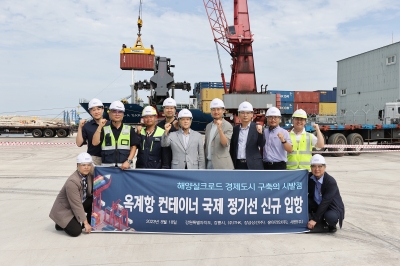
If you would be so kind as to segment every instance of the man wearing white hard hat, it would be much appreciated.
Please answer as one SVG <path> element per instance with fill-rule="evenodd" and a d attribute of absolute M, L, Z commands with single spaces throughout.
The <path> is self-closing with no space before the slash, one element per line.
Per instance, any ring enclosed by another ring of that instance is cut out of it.
<path fill-rule="evenodd" d="M 239 117 L 241 124 L 234 127 L 232 138 L 230 145 L 230 153 L 235 169 L 243 169 L 260 170 L 264 169 L 262 158 L 260 151 L 265 145 L 265 139 L 262 130 L 262 126 L 252 122 L 253 114 L 253 107 L 250 102 L 245 101 L 238 106 Z"/>
<path fill-rule="evenodd" d="M 324 157 L 318 154 L 311 157 L 311 172 L 309 175 L 310 178 L 308 184 L 308 207 L 310 219 L 307 226 L 311 231 L 309 232 L 336 232 L 336 225 L 339 221 L 339 225 L 341 229 L 345 213 L 345 208 L 335 179 L 326 172 L 326 162 Z"/>
<path fill-rule="evenodd" d="M 165 119 L 161 121 L 157 124 L 157 126 L 165 130 L 165 127 L 167 124 L 171 124 L 170 132 L 174 132 L 178 130 L 179 126 L 178 121 L 175 116 L 176 112 L 176 101 L 172 98 L 166 98 L 163 102 L 163 113 L 165 117 Z M 172 160 L 172 152 L 171 147 L 165 147 L 166 152 L 168 152 L 169 156 Z"/>
<path fill-rule="evenodd" d="M 289 132 L 279 126 L 281 115 L 280 111 L 277 107 L 272 107 L 267 110 L 266 116 L 267 120 L 267 126 L 264 131 L 264 135 L 266 140 L 263 150 L 263 164 L 265 170 L 286 170 L 287 154 L 288 153 L 292 152 L 292 143 L 290 137 Z"/>
<path fill-rule="evenodd" d="M 191 124 L 193 116 L 191 112 L 187 109 L 183 109 L 178 113 L 178 118 L 180 129 L 174 132 L 169 132 L 173 126 L 169 123 L 165 124 L 165 130 L 164 134 L 162 138 L 162 147 L 171 147 L 172 151 L 172 156 L 171 169 L 205 169 L 204 150 L 203 138 L 200 133 L 190 129 Z"/>
<path fill-rule="evenodd" d="M 142 110 L 142 115 L 144 126 L 141 130 L 139 136 L 140 141 L 139 142 L 138 153 L 137 157 L 136 168 L 153 169 L 170 169 L 171 157 L 169 151 L 161 146 L 161 140 L 165 130 L 158 126 L 157 125 L 157 112 L 155 108 L 151 106 L 147 106 Z"/>
<path fill-rule="evenodd" d="M 89 102 L 88 107 L 90 114 L 93 119 L 87 122 L 85 119 L 80 120 L 77 133 L 76 140 L 76 146 L 80 147 L 86 144 L 87 146 L 87 151 L 92 157 L 94 165 L 101 165 L 101 146 L 94 146 L 92 143 L 93 136 L 95 133 L 102 118 L 103 118 L 104 106 L 102 102 L 98 99 L 94 98 Z"/>
<path fill-rule="evenodd" d="M 157 124 L 157 126 L 163 128 L 161 129 L 165 129 L 165 124 L 169 123 L 173 125 L 170 130 L 170 132 L 174 132 L 178 130 L 179 126 L 178 121 L 175 116 L 176 112 L 176 101 L 172 98 L 166 98 L 163 103 L 163 113 L 165 117 L 165 119 L 161 121 Z"/>
<path fill-rule="evenodd" d="M 293 124 L 293 128 L 290 133 L 290 137 L 293 145 L 293 151 L 290 153 L 288 155 L 287 169 L 291 170 L 298 169 L 306 169 L 309 171 L 311 170 L 309 162 L 312 156 L 312 151 L 313 147 L 322 148 L 324 147 L 324 141 L 323 136 L 319 128 L 318 124 L 314 124 L 313 126 L 317 134 L 317 136 L 314 135 L 305 131 L 305 127 L 307 119 L 307 113 L 302 109 L 298 109 L 293 113 L 292 118 Z"/>
<path fill-rule="evenodd" d="M 123 124 L 123 120 L 125 109 L 124 104 L 120 101 L 113 101 L 109 107 L 109 116 L 111 121 L 110 125 L 106 126 L 107 120 L 102 118 L 93 138 L 93 145 L 97 146 L 101 144 L 102 154 L 102 166 L 117 167 L 121 168 L 123 170 L 131 168 L 136 151 L 139 144 L 139 140 L 135 131 L 131 126 Z"/>
<path fill-rule="evenodd" d="M 225 106 L 222 100 L 218 98 L 214 98 L 210 104 L 211 114 L 214 120 L 206 126 L 205 137 L 205 154 L 207 162 L 206 165 L 207 169 L 234 169 L 233 163 L 231 158 L 229 152 L 230 141 L 232 136 L 233 130 L 232 125 L 223 118 L 223 115 L 225 111 Z"/>
<path fill-rule="evenodd" d="M 88 234 L 91 232 L 91 225 L 90 227 L 92 209 L 93 195 L 92 197 L 93 181 L 93 176 L 91 172 L 93 165 L 93 163 L 91 155 L 87 153 L 81 153 L 76 157 L 77 170 L 68 178 L 57 196 L 49 215 L 49 216 L 55 223 L 55 229 L 58 231 L 64 231 L 69 235 L 74 237 L 79 236 L 82 232 L 83 226 Z"/>

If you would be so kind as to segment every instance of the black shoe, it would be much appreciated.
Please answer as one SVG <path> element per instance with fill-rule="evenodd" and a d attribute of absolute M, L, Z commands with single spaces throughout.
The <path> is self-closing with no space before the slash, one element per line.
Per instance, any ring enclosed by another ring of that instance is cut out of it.
<path fill-rule="evenodd" d="M 329 226 L 329 232 L 332 233 L 333 233 L 337 231 L 337 227 L 335 226 Z"/>
<path fill-rule="evenodd" d="M 64 229 L 57 224 L 55 224 L 55 229 L 58 231 L 63 231 Z"/>

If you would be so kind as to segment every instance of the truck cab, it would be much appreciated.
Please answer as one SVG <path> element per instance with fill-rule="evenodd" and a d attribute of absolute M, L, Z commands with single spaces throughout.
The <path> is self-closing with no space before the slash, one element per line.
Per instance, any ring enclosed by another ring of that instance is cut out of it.
<path fill-rule="evenodd" d="M 400 102 L 389 102 L 391 103 L 386 103 L 384 109 L 380 110 L 379 109 L 378 115 L 379 119 L 384 122 L 382 123 L 385 124 L 399 124 L 400 120 Z"/>

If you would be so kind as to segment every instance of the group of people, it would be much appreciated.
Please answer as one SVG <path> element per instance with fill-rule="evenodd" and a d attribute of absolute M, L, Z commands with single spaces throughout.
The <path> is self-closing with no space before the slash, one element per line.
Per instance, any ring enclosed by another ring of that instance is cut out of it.
<path fill-rule="evenodd" d="M 324 140 L 317 124 L 314 124 L 316 135 L 306 132 L 305 127 L 307 116 L 306 112 L 301 109 L 295 111 L 293 115 L 293 129 L 289 132 L 279 126 L 281 117 L 279 109 L 275 107 L 269 108 L 266 114 L 267 124 L 265 128 L 253 122 L 254 111 L 251 103 L 245 101 L 239 105 L 238 110 L 240 124 L 234 127 L 224 119 L 225 107 L 223 101 L 217 98 L 211 101 L 210 106 L 213 121 L 206 126 L 204 145 L 202 135 L 190 128 L 193 117 L 191 112 L 187 109 L 182 109 L 176 118 L 176 103 L 174 99 L 168 97 L 163 103 L 163 111 L 165 119 L 158 123 L 156 110 L 151 106 L 145 107 L 142 112 L 143 127 L 139 126 L 135 129 L 122 123 L 125 110 L 124 104 L 119 101 L 113 102 L 109 108 L 109 114 L 110 122 L 103 118 L 104 106 L 100 100 L 94 99 L 89 102 L 89 110 L 93 120 L 88 123 L 84 120 L 80 121 L 76 141 L 77 146 L 88 145 L 88 152 L 92 157 L 95 165 L 110 166 L 117 166 L 124 170 L 132 167 L 133 159 L 137 153 L 136 168 L 159 169 L 239 169 L 262 170 L 306 169 L 311 171 L 310 162 L 313 147 L 322 148 L 324 144 Z"/>
<path fill-rule="evenodd" d="M 77 159 L 77 170 L 67 181 L 57 198 L 50 215 L 56 223 L 56 230 L 63 230 L 72 236 L 78 236 L 81 231 L 76 229 L 78 223 L 83 223 L 81 228 L 87 227 L 82 212 L 88 213 L 87 220 L 90 224 L 90 216 L 85 206 L 92 200 L 92 192 L 93 172 L 94 167 L 89 164 L 121 168 L 123 170 L 132 168 L 134 156 L 137 156 L 135 168 L 154 169 L 217 169 L 282 170 L 306 169 L 310 171 L 309 190 L 309 202 L 310 220 L 307 227 L 312 231 L 320 225 L 326 225 L 331 232 L 335 232 L 337 221 L 341 227 L 344 216 L 344 206 L 335 179 L 325 172 L 326 165 L 325 160 L 321 155 L 312 155 L 312 147 L 323 148 L 324 139 L 317 124 L 313 125 L 316 135 L 306 132 L 305 127 L 307 115 L 303 109 L 296 110 L 293 115 L 293 129 L 289 132 L 279 126 L 281 118 L 280 110 L 275 107 L 269 108 L 266 113 L 267 124 L 265 128 L 253 122 L 254 111 L 251 103 L 244 101 L 237 107 L 240 124 L 234 127 L 224 119 L 225 107 L 224 102 L 217 98 L 211 101 L 210 105 L 212 120 L 206 127 L 204 142 L 202 135 L 190 128 L 193 117 L 189 109 L 182 109 L 176 118 L 176 103 L 174 99 L 168 98 L 163 101 L 163 111 L 165 119 L 158 123 L 156 108 L 147 105 L 142 112 L 142 125 L 135 129 L 122 123 L 126 107 L 121 101 L 113 101 L 109 107 L 109 121 L 103 118 L 104 106 L 100 100 L 94 99 L 89 102 L 89 111 L 94 120 L 88 122 L 80 120 L 76 140 L 77 146 L 87 145 L 87 153 L 80 154 Z M 68 196 L 68 191 L 73 194 L 73 203 L 61 210 L 64 202 Z M 62 213 L 69 211 L 67 216 Z M 71 192 L 73 186 L 76 191 Z"/>

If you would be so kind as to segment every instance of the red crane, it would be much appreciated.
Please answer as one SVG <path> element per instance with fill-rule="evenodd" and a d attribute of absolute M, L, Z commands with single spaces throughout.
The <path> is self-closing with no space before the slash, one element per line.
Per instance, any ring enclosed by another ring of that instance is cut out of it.
<path fill-rule="evenodd" d="M 233 0 L 234 4 L 234 25 L 229 27 L 220 0 L 203 0 L 213 34 L 218 56 L 221 71 L 221 75 L 225 91 L 224 100 L 226 109 L 228 112 L 228 118 L 235 124 L 240 123 L 237 110 L 239 104 L 244 101 L 248 101 L 253 104 L 254 112 L 253 121 L 260 124 L 264 124 L 265 114 L 267 109 L 273 106 L 280 107 L 280 100 L 279 95 L 266 94 L 266 90 L 259 93 L 257 91 L 252 43 L 253 43 L 253 34 L 251 34 L 247 0 Z M 232 68 L 230 84 L 230 89 L 226 88 L 225 80 L 217 43 L 229 53 L 232 59 Z"/>
<path fill-rule="evenodd" d="M 253 40 L 253 36 L 250 29 L 250 24 L 248 10 L 247 0 L 234 0 L 234 25 L 229 27 L 226 19 L 220 0 L 203 0 L 213 34 L 215 43 L 217 43 L 227 51 L 232 56 L 232 70 L 229 90 L 226 89 L 224 74 L 223 74 L 221 62 L 220 63 L 222 77 L 226 93 L 257 93 L 253 53 L 252 44 Z"/>

